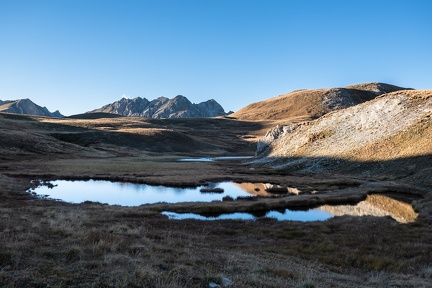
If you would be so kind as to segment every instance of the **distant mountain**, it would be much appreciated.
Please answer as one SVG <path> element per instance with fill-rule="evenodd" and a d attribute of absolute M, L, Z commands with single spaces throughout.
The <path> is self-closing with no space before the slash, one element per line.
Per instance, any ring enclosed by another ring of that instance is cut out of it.
<path fill-rule="evenodd" d="M 315 119 L 329 112 L 353 106 L 373 99 L 383 94 L 408 89 L 384 83 L 374 82 L 348 86 L 343 88 L 318 89 L 310 90 L 299 90 L 262 101 L 250 104 L 229 116 L 242 120 L 277 120 L 300 121 Z"/>
<path fill-rule="evenodd" d="M 197 104 L 191 103 L 186 97 L 179 95 L 171 99 L 164 97 L 160 97 L 154 100 L 150 101 L 145 98 L 138 97 L 133 99 L 123 98 L 115 102 L 106 105 L 101 108 L 93 110 L 87 113 L 110 113 L 125 116 L 138 116 L 150 118 L 186 118 L 209 117 L 221 116 L 226 114 L 222 106 L 213 99 Z"/>
<path fill-rule="evenodd" d="M 24 114 L 40 116 L 57 117 L 64 117 L 58 110 L 54 112 L 50 112 L 46 107 L 42 107 L 36 104 L 29 99 L 20 99 L 18 100 L 12 100 L 0 101 L 0 112 L 4 112 L 20 114 Z"/>

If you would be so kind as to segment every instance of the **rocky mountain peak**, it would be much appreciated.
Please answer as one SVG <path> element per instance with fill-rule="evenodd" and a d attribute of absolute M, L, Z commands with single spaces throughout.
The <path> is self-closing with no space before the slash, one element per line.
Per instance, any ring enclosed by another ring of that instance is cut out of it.
<path fill-rule="evenodd" d="M 161 119 L 159 118 L 180 118 L 203 117 L 212 117 L 221 116 L 226 114 L 222 106 L 213 99 L 197 104 L 192 103 L 188 98 L 182 95 L 178 95 L 171 99 L 164 97 L 160 97 L 151 101 L 144 98 L 137 97 L 131 100 L 123 98 L 115 102 L 106 105 L 101 108 L 90 111 L 89 113 L 96 113 L 100 112 L 116 114 L 124 116 L 136 116 Z"/>

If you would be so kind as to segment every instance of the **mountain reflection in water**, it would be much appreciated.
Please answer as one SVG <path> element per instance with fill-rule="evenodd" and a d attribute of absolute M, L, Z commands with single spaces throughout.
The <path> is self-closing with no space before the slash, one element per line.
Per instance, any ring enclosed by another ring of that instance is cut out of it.
<path fill-rule="evenodd" d="M 382 217 L 389 216 L 401 223 L 414 222 L 418 215 L 413 209 L 411 205 L 394 199 L 384 195 L 379 195 L 369 195 L 366 200 L 362 201 L 355 205 L 340 205 L 334 206 L 328 205 L 324 205 L 314 209 L 310 209 L 306 211 L 294 211 L 287 209 L 284 211 L 269 211 L 261 213 L 262 216 L 249 213 L 232 213 L 222 214 L 218 216 L 207 216 L 191 213 L 177 213 L 166 211 L 161 213 L 167 216 L 171 219 L 176 220 L 192 219 L 201 220 L 256 220 L 262 218 L 274 218 L 280 221 L 286 220 L 307 222 L 310 221 L 323 221 L 331 218 L 335 216 L 351 215 L 352 216 L 369 216 Z M 253 187 L 251 183 L 249 188 Z"/>
<path fill-rule="evenodd" d="M 325 205 L 318 208 L 336 216 L 348 215 L 357 216 L 373 216 L 380 217 L 389 216 L 401 223 L 405 223 L 414 222 L 418 215 L 411 205 L 394 199 L 384 195 L 375 194 L 373 195 L 369 195 L 366 200 L 362 201 L 355 205 L 341 205 L 335 206 Z"/>

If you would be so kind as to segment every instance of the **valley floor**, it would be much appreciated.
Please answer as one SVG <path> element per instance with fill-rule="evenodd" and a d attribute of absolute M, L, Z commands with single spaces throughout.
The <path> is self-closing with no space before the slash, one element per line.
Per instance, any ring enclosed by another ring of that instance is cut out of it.
<path fill-rule="evenodd" d="M 359 177 L 351 175 L 299 174 L 235 160 L 220 162 L 175 162 L 179 157 L 194 156 L 186 142 L 183 152 L 166 151 L 177 139 L 190 140 L 201 150 L 201 155 L 213 150 L 215 155 L 252 155 L 255 147 L 247 141 L 263 135 L 268 123 L 238 123 L 214 120 L 184 124 L 180 121 L 160 121 L 128 120 L 121 124 L 118 119 L 101 121 L 59 120 L 40 119 L 3 115 L 0 119 L 0 218 L 0 287 L 207 287 L 211 283 L 221 283 L 226 278 L 233 282 L 232 287 L 432 287 L 432 226 L 430 193 L 426 188 L 403 182 L 403 178 L 389 180 Z M 268 182 L 290 185 L 304 191 L 319 191 L 313 195 L 308 194 L 296 196 L 284 200 L 260 199 L 255 202 L 247 201 L 145 205 L 134 207 L 111 206 L 93 202 L 74 204 L 37 198 L 26 192 L 32 179 L 97 179 L 180 186 L 198 185 L 208 181 Z M 388 217 L 366 217 L 343 216 L 320 222 L 277 221 L 269 219 L 253 221 L 224 220 L 216 221 L 184 220 L 170 220 L 159 212 L 169 207 L 171 211 L 213 212 L 255 210 L 283 205 L 290 207 L 359 200 L 368 194 L 389 192 L 417 197 L 414 207 L 420 215 L 414 223 L 401 224 Z M 175 133 L 187 138 L 163 138 L 158 133 Z M 155 140 L 144 143 L 140 137 L 145 134 Z M 130 146 L 120 145 L 123 138 L 129 139 Z M 130 134 L 133 126 L 137 134 Z M 230 139 L 238 139 L 229 146 Z"/>
<path fill-rule="evenodd" d="M 77 159 L 2 162 L 0 181 L 1 192 L 0 253 L 0 282 L 2 287 L 119 287 L 204 287 L 224 276 L 234 282 L 233 287 L 429 287 L 432 282 L 432 268 L 430 264 L 432 249 L 431 221 L 423 216 L 414 223 L 400 224 L 389 218 L 343 216 L 322 222 L 305 223 L 290 221 L 261 220 L 257 221 L 233 221 L 169 220 L 160 214 L 158 205 L 145 205 L 137 207 L 125 207 L 104 205 L 99 203 L 73 204 L 34 198 L 26 192 L 30 179 L 93 178 L 152 183 L 190 185 L 210 180 L 265 181 L 311 186 L 324 190 L 349 183 L 346 177 L 332 178 L 314 175 L 284 175 L 258 167 L 251 171 L 249 166 L 232 161 L 222 163 L 180 163 L 165 155 L 139 158 Z M 173 209 L 195 208 L 200 205 L 173 205 Z"/>

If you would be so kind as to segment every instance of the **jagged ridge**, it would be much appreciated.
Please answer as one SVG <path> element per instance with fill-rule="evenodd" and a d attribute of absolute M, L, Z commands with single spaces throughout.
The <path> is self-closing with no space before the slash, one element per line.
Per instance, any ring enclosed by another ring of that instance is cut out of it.
<path fill-rule="evenodd" d="M 212 99 L 201 103 L 195 104 L 191 103 L 187 98 L 181 95 L 178 95 L 172 99 L 161 97 L 151 101 L 145 98 L 137 97 L 132 99 L 124 98 L 112 103 L 106 105 L 101 108 L 93 110 L 87 113 L 95 113 L 99 112 L 116 114 L 124 116 L 136 116 L 159 119 L 164 118 L 186 118 L 209 117 L 227 115 L 221 105 Z"/>

